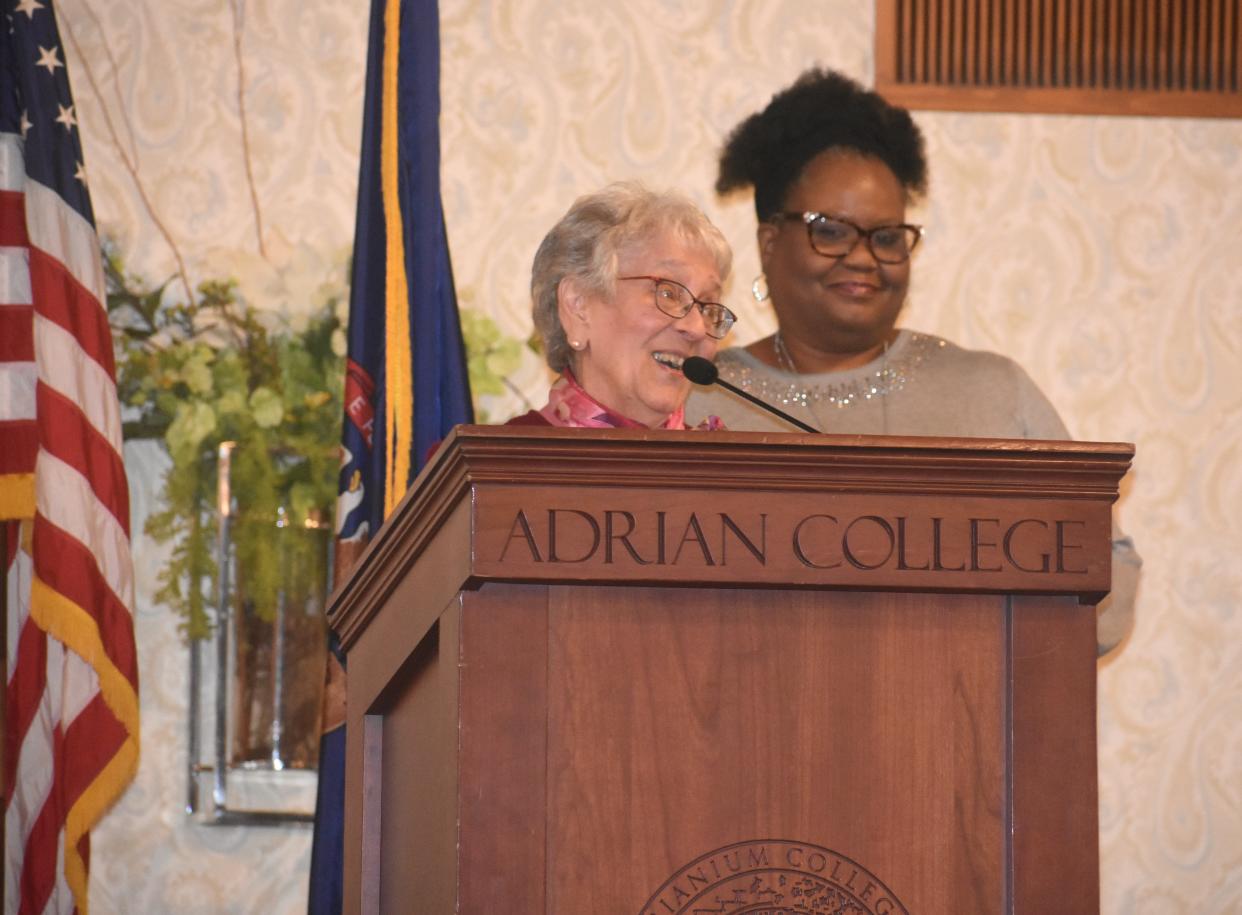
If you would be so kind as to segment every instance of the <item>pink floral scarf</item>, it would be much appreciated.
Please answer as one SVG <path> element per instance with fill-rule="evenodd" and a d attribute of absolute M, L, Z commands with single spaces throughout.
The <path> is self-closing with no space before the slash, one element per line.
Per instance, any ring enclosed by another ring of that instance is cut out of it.
<path fill-rule="evenodd" d="M 549 390 L 549 401 L 539 412 L 548 422 L 555 426 L 586 428 L 648 428 L 643 424 L 620 415 L 601 405 L 580 386 L 570 370 L 566 369 Z M 685 430 L 684 405 L 672 413 L 658 428 L 672 430 Z M 697 428 L 703 430 L 714 430 L 723 429 L 723 425 L 717 416 L 709 416 Z"/>

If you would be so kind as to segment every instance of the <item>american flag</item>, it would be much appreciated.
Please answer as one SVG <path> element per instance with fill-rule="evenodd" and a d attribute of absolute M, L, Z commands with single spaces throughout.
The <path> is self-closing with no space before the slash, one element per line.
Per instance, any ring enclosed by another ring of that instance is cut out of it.
<path fill-rule="evenodd" d="M 5 14 L 0 73 L 0 517 L 7 643 L 3 777 L 5 808 L 4 912 L 14 914 L 88 912 L 89 832 L 134 776 L 138 760 L 138 672 L 132 620 L 133 590 L 127 486 L 121 453 L 121 428 L 99 246 L 87 189 L 78 125 L 52 0 L 2 0 Z"/>

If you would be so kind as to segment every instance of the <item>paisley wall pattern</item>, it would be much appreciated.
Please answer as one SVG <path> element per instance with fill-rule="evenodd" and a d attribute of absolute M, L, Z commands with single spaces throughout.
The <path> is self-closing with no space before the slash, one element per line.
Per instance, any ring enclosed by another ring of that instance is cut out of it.
<path fill-rule="evenodd" d="M 1135 441 L 1139 450 L 1119 514 L 1146 559 L 1136 629 L 1122 652 L 1100 666 L 1101 902 L 1105 913 L 1242 912 L 1242 310 L 1242 123 L 1235 121 L 918 113 L 932 158 L 932 194 L 913 216 L 928 227 L 904 324 L 1005 353 L 1025 364 L 1080 438 Z M 813 61 L 871 80 L 872 9 L 856 0 L 489 0 L 442 0 L 443 189 L 460 299 L 518 338 L 530 333 L 526 279 L 537 241 L 575 195 L 627 176 L 682 187 L 706 208 L 738 250 L 737 272 L 729 300 L 742 317 L 734 339 L 743 344 L 774 329 L 770 314 L 748 300 L 756 265 L 750 201 L 713 197 L 714 157 L 725 131 Z M 132 269 L 156 280 L 183 272 L 191 282 L 244 270 L 258 252 L 259 224 L 268 261 L 281 267 L 308 253 L 334 264 L 351 242 L 368 3 L 301 0 L 59 0 L 98 221 L 120 242 Z M 168 612 L 151 601 L 158 552 L 139 534 L 134 545 L 143 589 L 137 606 L 143 693 L 143 761 L 138 781 L 95 834 L 93 912 L 302 912 L 311 838 L 305 829 L 211 829 L 187 823 L 183 813 L 185 655 Z M 141 445 L 129 447 L 136 531 L 149 506 L 159 454 Z M 510 380 L 535 400 L 546 383 L 538 360 L 530 355 Z M 243 66 L 251 181 L 239 124 L 239 58 Z M 511 395 L 483 405 L 498 419 L 523 406 Z"/>

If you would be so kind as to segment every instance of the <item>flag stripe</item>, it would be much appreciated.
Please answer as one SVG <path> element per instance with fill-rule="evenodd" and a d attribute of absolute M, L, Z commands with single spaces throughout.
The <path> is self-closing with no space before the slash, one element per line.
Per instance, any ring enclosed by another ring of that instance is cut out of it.
<path fill-rule="evenodd" d="M 0 247 L 0 308 L 27 308 L 33 317 L 29 270 L 29 247 Z"/>
<path fill-rule="evenodd" d="M 120 525 L 122 533 L 128 534 L 129 526 L 129 506 L 124 489 L 117 488 L 126 482 L 123 462 L 119 454 L 89 421 L 78 404 L 41 382 L 36 389 L 36 398 L 41 444 L 46 453 L 67 465 L 84 478 L 97 502 L 108 510 Z M 61 493 L 56 495 L 57 502 L 62 499 Z"/>
<path fill-rule="evenodd" d="M 105 287 L 98 237 L 92 224 L 62 199 L 54 190 L 34 180 L 27 180 L 25 187 L 26 222 L 30 245 L 33 251 L 45 253 L 56 261 L 73 279 L 78 286 L 93 295 L 95 311 L 103 311 Z"/>
<path fill-rule="evenodd" d="M 95 496 L 86 479 L 73 468 L 46 452 L 40 455 L 37 472 L 42 479 L 48 481 L 61 496 L 57 499 L 48 498 L 41 489 L 38 511 L 49 523 L 80 543 L 94 559 L 92 565 L 97 567 L 112 593 L 128 607 L 132 605 L 133 585 L 132 563 L 128 543 L 117 538 L 123 533 L 118 521 L 111 513 L 96 509 Z"/>
<path fill-rule="evenodd" d="M 60 841 L 60 827 L 59 804 L 44 803 L 25 841 L 26 852 L 21 873 L 21 906 L 19 913 L 38 913 L 44 910 L 55 886 L 58 858 L 57 851 Z M 57 773 L 63 762 L 63 739 L 60 727 L 56 726 L 53 731 L 50 772 Z"/>
<path fill-rule="evenodd" d="M 88 830 L 106 811 L 116 796 L 116 792 L 134 777 L 138 760 L 138 743 L 117 720 L 105 698 L 100 698 L 88 705 L 73 721 L 66 736 L 65 775 L 67 800 L 70 805 L 65 821 L 65 836 L 69 850 L 65 855 L 65 871 L 70 885 L 85 885 L 88 878 L 87 863 L 89 853 Z"/>
<path fill-rule="evenodd" d="M 4 442 L 0 452 L 0 474 L 19 474 L 33 472 L 38 452 L 38 429 L 34 418 L 0 422 L 0 442 Z"/>
<path fill-rule="evenodd" d="M 16 361 L 0 364 L 0 397 L 6 398 L 5 402 L 11 405 L 11 409 L 4 414 L 14 420 L 33 420 L 35 416 L 35 385 L 37 377 L 37 365 L 32 361 Z"/>
<path fill-rule="evenodd" d="M 30 582 L 33 576 L 32 565 L 28 551 L 24 546 L 19 550 L 19 544 L 23 537 L 30 538 L 30 522 L 3 522 L 8 536 L 7 556 L 3 557 L 8 574 L 7 589 L 8 612 L 5 619 L 7 642 L 7 670 L 10 680 L 17 667 L 17 647 L 19 643 L 21 629 L 27 617 L 25 600 L 22 595 L 28 594 Z"/>
<path fill-rule="evenodd" d="M 12 403 L 12 411 L 8 414 L 15 420 L 35 420 L 35 382 L 39 376 L 39 369 L 33 361 L 16 361 L 22 357 L 15 354 L 14 359 L 0 364 L 0 396 L 7 403 Z M 5 333 L 4 327 L 0 327 L 0 335 Z M 4 349 L 5 344 L 0 342 L 0 349 Z M 0 353 L 0 359 L 4 359 L 4 354 Z M 5 460 L 0 456 L 0 462 Z"/>
<path fill-rule="evenodd" d="M 11 361 L 0 366 L 0 397 L 7 398 L 5 402 L 11 405 L 11 409 L 4 414 L 12 420 L 33 420 L 35 416 L 35 384 L 37 377 L 37 365 L 32 361 Z"/>
<path fill-rule="evenodd" d="M 21 390 L 11 382 L 3 381 L 7 377 L 16 377 L 20 374 L 33 378 L 36 372 L 33 331 L 33 311 L 29 306 L 13 305 L 0 305 L 0 383 L 7 386 L 0 389 L 0 396 L 10 396 L 10 392 Z M 31 392 L 34 385 L 29 384 Z"/>
<path fill-rule="evenodd" d="M 24 195 L 17 189 L 0 189 L 0 246 L 25 247 L 28 243 L 25 221 Z"/>
<path fill-rule="evenodd" d="M 6 696 L 5 772 L 4 799 L 6 807 L 12 797 L 16 782 L 19 749 L 27 746 L 24 739 L 36 717 L 46 686 L 46 634 L 27 619 L 14 646 L 18 656 L 30 662 L 11 667 Z"/>
<path fill-rule="evenodd" d="M 91 663 L 99 677 L 99 685 L 115 716 L 136 732 L 138 713 L 136 690 L 132 679 L 119 669 L 101 642 L 97 624 L 84 609 L 61 595 L 36 578 L 32 585 L 31 615 L 42 628 Z"/>
<path fill-rule="evenodd" d="M 100 682 L 93 665 L 72 649 L 64 653 L 64 662 L 65 668 L 61 691 L 60 710 L 61 720 L 66 727 L 91 704 L 100 692 Z"/>
<path fill-rule="evenodd" d="M 58 358 L 39 361 L 39 378 L 47 386 L 63 394 L 76 405 L 98 432 L 107 447 L 114 451 L 113 444 L 122 440 L 120 412 L 113 375 L 98 362 L 80 350 L 77 338 L 60 326 L 39 316 L 34 323 L 34 336 L 37 351 L 57 353 Z M 72 354 L 74 358 L 64 358 Z"/>
<path fill-rule="evenodd" d="M 17 752 L 15 783 L 12 797 L 6 799 L 6 828 L 8 835 L 18 837 L 20 842 L 15 850 L 11 845 L 6 854 L 21 850 L 34 827 L 39 813 L 54 795 L 55 763 L 54 737 L 60 722 L 59 700 L 64 656 L 63 646 L 44 633 L 38 658 L 45 671 L 43 689 L 34 699 L 36 705 L 34 718 Z M 21 872 L 6 861 L 6 868 L 16 876 Z"/>
<path fill-rule="evenodd" d="M 111 333 L 106 312 L 88 288 L 82 285 L 77 276 L 48 254 L 32 247 L 30 258 L 30 280 L 36 314 L 62 327 L 77 340 L 78 348 L 89 358 L 97 362 L 110 377 L 115 377 L 115 364 Z"/>
<path fill-rule="evenodd" d="M 108 657 L 120 675 L 132 684 L 137 684 L 138 667 L 133 642 L 133 621 L 124 604 L 117 596 L 98 569 L 90 552 L 79 542 L 41 516 L 35 518 L 35 539 L 42 546 L 67 560 L 54 564 L 35 559 L 35 575 L 49 587 L 80 608 L 94 605 L 94 612 L 90 615 L 98 629 L 103 645 L 114 646 Z"/>
<path fill-rule="evenodd" d="M 111 712 L 101 694 L 97 692 L 86 706 L 74 717 L 65 732 L 64 742 L 68 751 L 63 762 L 65 799 L 72 804 L 86 793 L 98 773 L 121 748 L 128 739 L 128 734 Z"/>
<path fill-rule="evenodd" d="M 23 187 L 25 180 L 25 172 L 21 138 L 13 132 L 0 132 L 0 194 L 16 191 L 24 201 Z M 24 215 L 21 219 L 24 233 Z"/>

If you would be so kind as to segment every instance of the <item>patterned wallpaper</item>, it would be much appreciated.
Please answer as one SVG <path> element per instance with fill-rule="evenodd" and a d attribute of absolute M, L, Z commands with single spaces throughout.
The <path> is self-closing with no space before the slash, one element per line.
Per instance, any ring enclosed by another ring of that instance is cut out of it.
<path fill-rule="evenodd" d="M 1146 559 L 1136 629 L 1123 651 L 1100 668 L 1102 910 L 1106 913 L 1226 913 L 1242 909 L 1242 400 L 1242 122 L 918 113 L 931 150 L 932 190 L 916 217 L 927 226 L 904 324 L 1011 355 L 1028 367 L 1079 438 L 1134 441 L 1139 449 L 1119 514 Z M 526 281 L 534 247 L 575 195 L 625 176 L 681 186 L 706 208 L 738 250 L 730 302 L 742 317 L 734 339 L 742 344 L 773 330 L 772 316 L 747 296 L 756 261 L 750 201 L 713 198 L 714 157 L 725 131 L 813 61 L 871 80 L 871 7 L 856 0 L 490 0 L 443 0 L 443 189 L 460 299 L 520 338 L 530 333 Z M 132 269 L 156 280 L 183 273 L 192 281 L 253 268 L 260 247 L 273 265 L 337 263 L 351 242 L 367 6 L 311 0 L 59 0 L 98 221 L 120 241 Z M 188 824 L 183 814 L 185 655 L 167 611 L 151 602 L 158 551 L 138 534 L 134 549 L 145 584 L 137 607 L 143 686 L 143 761 L 138 781 L 96 833 L 92 899 L 94 912 L 302 912 L 310 837 L 307 829 L 209 828 Z M 136 531 L 149 507 L 157 450 L 129 447 Z M 511 377 L 532 400 L 541 397 L 545 376 L 532 356 Z M 483 405 L 498 419 L 521 407 L 510 395 Z M 240 130 L 238 85 L 244 86 L 247 136 Z"/>

